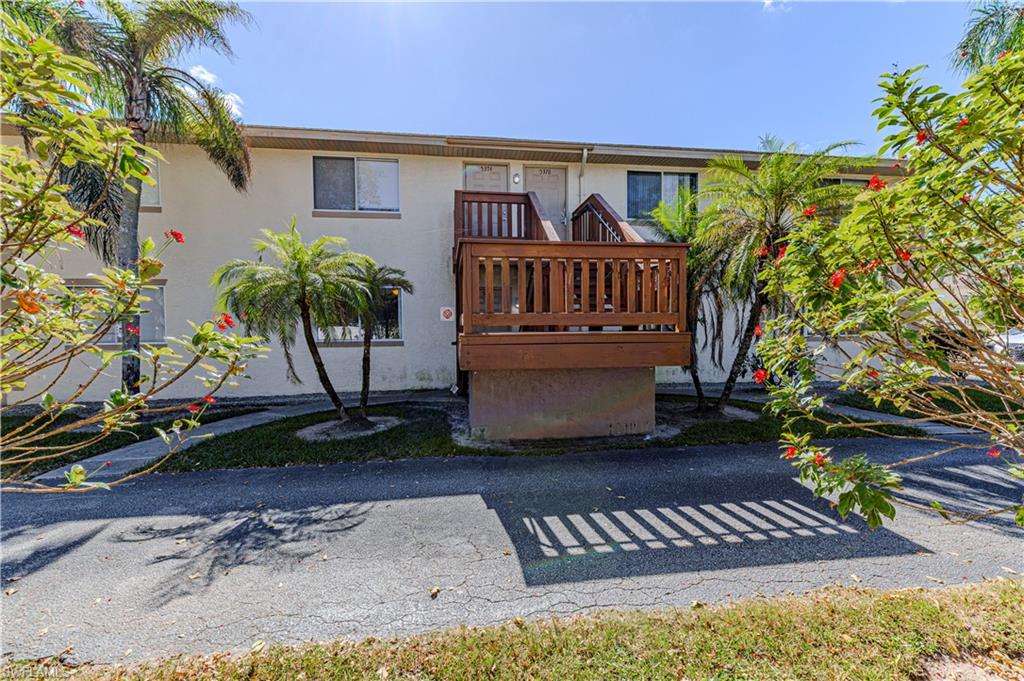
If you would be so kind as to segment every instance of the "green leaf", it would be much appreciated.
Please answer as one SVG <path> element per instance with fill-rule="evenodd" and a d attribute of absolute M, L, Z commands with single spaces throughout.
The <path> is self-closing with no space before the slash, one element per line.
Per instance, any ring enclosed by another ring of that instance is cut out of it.
<path fill-rule="evenodd" d="M 951 517 L 947 511 L 946 511 L 941 503 L 935 500 L 930 501 L 930 506 L 935 510 L 936 510 L 941 517 L 946 520 L 950 520 Z"/>
<path fill-rule="evenodd" d="M 155 431 L 166 446 L 171 446 L 172 442 L 172 438 L 167 432 L 160 428 L 154 428 Z"/>

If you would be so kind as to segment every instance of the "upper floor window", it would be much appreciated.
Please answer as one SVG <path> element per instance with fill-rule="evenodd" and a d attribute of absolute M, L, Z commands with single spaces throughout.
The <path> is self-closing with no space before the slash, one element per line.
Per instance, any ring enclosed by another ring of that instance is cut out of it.
<path fill-rule="evenodd" d="M 383 212 L 399 212 L 399 164 L 397 160 L 335 157 L 313 157 L 314 210 L 325 210 Z"/>
<path fill-rule="evenodd" d="M 140 191 L 140 206 L 145 207 L 161 207 L 160 186 L 160 164 L 158 160 L 154 159 L 150 159 L 150 172 L 149 177 L 155 181 L 155 184 L 142 183 Z"/>
<path fill-rule="evenodd" d="M 140 296 L 149 299 L 141 301 L 139 306 L 141 309 L 139 325 L 139 331 L 140 341 L 144 343 L 162 343 L 165 339 L 165 322 L 164 285 L 152 286 L 148 284 L 141 291 Z M 117 323 L 111 326 L 105 335 L 99 340 L 99 344 L 120 344 L 122 339 L 121 324 Z M 89 285 L 77 284 L 68 288 L 81 289 L 90 289 Z"/>
<path fill-rule="evenodd" d="M 682 173 L 639 171 L 627 171 L 627 219 L 641 220 L 650 218 L 651 213 L 663 199 L 667 204 L 673 204 L 677 198 L 680 187 L 687 188 L 693 193 L 697 193 L 697 173 Z"/>

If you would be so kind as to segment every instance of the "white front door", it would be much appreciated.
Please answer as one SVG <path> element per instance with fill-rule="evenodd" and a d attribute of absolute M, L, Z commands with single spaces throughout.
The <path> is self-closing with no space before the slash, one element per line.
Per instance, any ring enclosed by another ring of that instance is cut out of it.
<path fill-rule="evenodd" d="M 507 165 L 493 164 L 465 164 L 464 169 L 464 190 L 482 192 L 507 192 L 509 169 Z"/>
<path fill-rule="evenodd" d="M 567 186 L 566 187 L 567 173 L 566 168 L 550 167 L 524 166 L 525 181 L 524 185 L 527 192 L 531 191 L 535 192 L 547 216 L 562 239 L 567 238 L 566 227 L 568 220 L 566 200 Z"/>

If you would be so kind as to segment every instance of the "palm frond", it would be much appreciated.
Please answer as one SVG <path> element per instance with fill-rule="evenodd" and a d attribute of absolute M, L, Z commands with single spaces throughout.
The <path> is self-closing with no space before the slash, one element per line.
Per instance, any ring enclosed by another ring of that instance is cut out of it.
<path fill-rule="evenodd" d="M 1024 49 L 1024 3 L 1001 0 L 988 0 L 975 7 L 964 33 L 951 58 L 952 66 L 962 72 L 975 71 L 992 62 L 1004 51 Z"/>
<path fill-rule="evenodd" d="M 138 13 L 137 37 L 139 54 L 145 59 L 163 62 L 174 58 L 183 52 L 199 47 L 206 48 L 226 56 L 232 56 L 233 52 L 225 30 L 227 24 L 233 23 L 245 25 L 252 21 L 252 16 L 236 3 L 216 0 L 151 0 L 142 6 Z"/>
<path fill-rule="evenodd" d="M 247 188 L 251 172 L 251 161 L 248 146 L 239 123 L 232 113 L 225 93 L 198 80 L 188 73 L 176 68 L 162 66 L 149 72 L 149 96 L 153 119 L 162 137 L 169 140 L 194 143 L 202 149 L 213 163 L 222 170 L 236 190 L 243 191 Z"/>

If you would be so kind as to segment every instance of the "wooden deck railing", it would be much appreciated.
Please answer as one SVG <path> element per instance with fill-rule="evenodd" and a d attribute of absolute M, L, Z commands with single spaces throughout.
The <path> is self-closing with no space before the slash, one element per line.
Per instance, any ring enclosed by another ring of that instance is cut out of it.
<path fill-rule="evenodd" d="M 608 242 L 643 243 L 644 241 L 628 223 L 621 218 L 618 214 L 604 199 L 600 194 L 592 194 L 576 208 L 572 215 L 570 241 L 595 242 Z"/>
<path fill-rule="evenodd" d="M 532 192 L 525 193 L 456 191 L 454 213 L 455 245 L 463 238 L 488 238 L 497 239 L 558 241 L 558 236 L 552 224 L 545 214 L 536 194 Z"/>
<path fill-rule="evenodd" d="M 587 243 L 528 241 L 514 242 L 466 238 L 459 245 L 458 261 L 461 328 L 463 334 L 486 333 L 490 331 L 562 331 L 572 327 L 637 329 L 642 326 L 668 327 L 675 331 L 686 331 L 685 245 L 646 243 Z"/>

